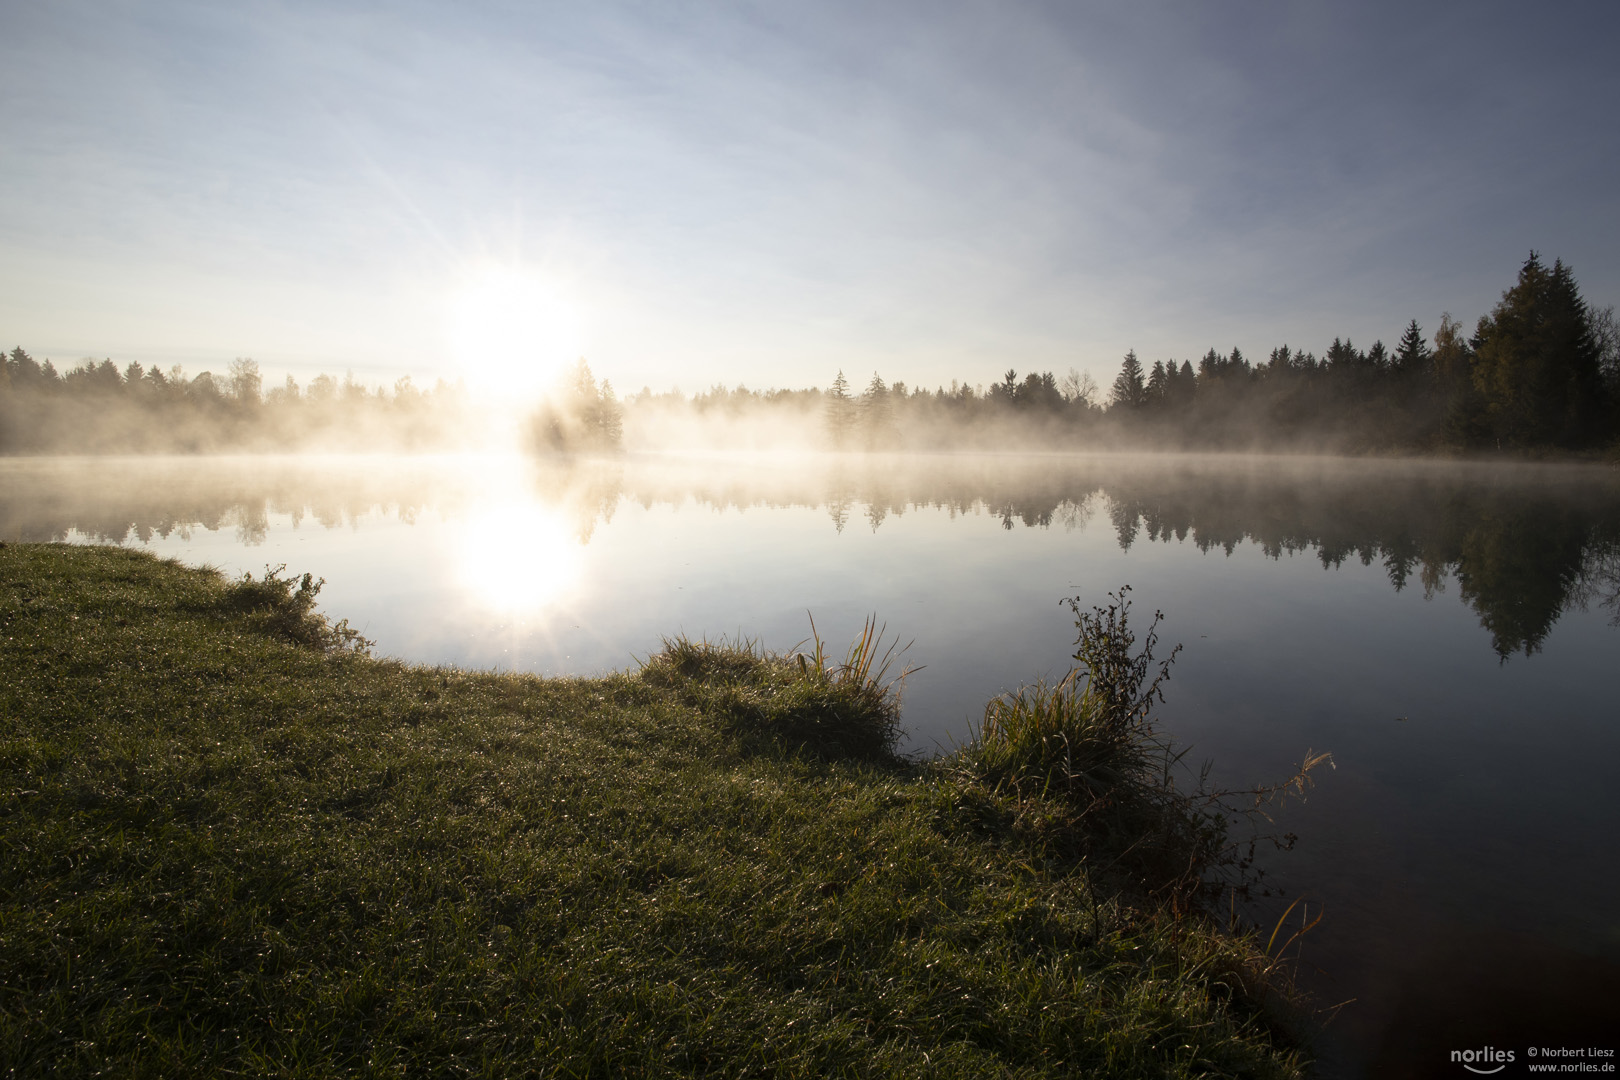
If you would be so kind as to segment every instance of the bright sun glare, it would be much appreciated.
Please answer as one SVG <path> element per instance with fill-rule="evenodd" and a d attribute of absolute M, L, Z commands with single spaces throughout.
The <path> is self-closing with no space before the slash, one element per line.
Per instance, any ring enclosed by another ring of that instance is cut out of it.
<path fill-rule="evenodd" d="M 486 395 L 518 403 L 534 399 L 555 384 L 562 372 L 582 353 L 583 341 L 580 311 L 575 299 L 553 282 L 522 271 L 506 269 L 486 272 L 468 283 L 454 299 L 450 335 L 456 361 L 470 387 Z"/>
<path fill-rule="evenodd" d="M 563 514 L 552 508 L 534 504 L 513 504 L 499 506 L 466 522 L 458 562 L 459 576 L 465 590 L 485 608 L 507 614 L 536 614 L 566 596 L 577 584 L 582 574 L 582 549 Z"/>

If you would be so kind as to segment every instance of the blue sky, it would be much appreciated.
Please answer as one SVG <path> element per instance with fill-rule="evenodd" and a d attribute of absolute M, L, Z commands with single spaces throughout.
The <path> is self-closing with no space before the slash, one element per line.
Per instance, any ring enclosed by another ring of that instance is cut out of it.
<path fill-rule="evenodd" d="M 618 387 L 825 385 L 836 370 L 917 384 L 994 381 L 1003 370 L 1089 370 L 1105 385 L 1128 347 L 1147 360 L 1195 358 L 1211 346 L 1261 355 L 1280 342 L 1321 351 L 1335 335 L 1391 342 L 1413 316 L 1430 332 L 1446 310 L 1470 324 L 1496 300 L 1531 247 L 1571 262 L 1590 302 L 1620 302 L 1619 8 L 1612 5 L 1235 2 L 1182 4 L 846 3 L 301 4 L 33 3 L 0 8 L 0 337 L 64 364 L 88 355 L 221 371 L 234 356 L 253 356 L 272 377 L 351 369 L 367 381 L 456 374 L 455 299 L 492 271 L 533 275 L 578 309 L 580 350 Z"/>

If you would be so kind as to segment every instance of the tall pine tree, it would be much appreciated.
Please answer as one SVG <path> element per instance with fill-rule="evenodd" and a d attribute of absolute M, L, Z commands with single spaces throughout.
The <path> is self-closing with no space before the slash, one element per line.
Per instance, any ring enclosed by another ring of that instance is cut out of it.
<path fill-rule="evenodd" d="M 1517 447 L 1545 445 L 1581 446 L 1594 439 L 1602 411 L 1599 351 L 1589 312 L 1571 272 L 1559 259 L 1549 270 L 1533 251 L 1520 271 L 1517 283 L 1505 292 L 1491 313 L 1479 319 L 1470 370 L 1472 384 L 1480 398 L 1489 432 L 1499 445 Z"/>
<path fill-rule="evenodd" d="M 844 448 L 855 420 L 855 404 L 850 394 L 848 380 L 840 368 L 826 395 L 826 422 L 829 436 L 834 448 Z"/>
<path fill-rule="evenodd" d="M 1112 387 L 1112 406 L 1133 409 L 1139 408 L 1146 402 L 1147 394 L 1142 365 L 1133 350 L 1129 350 L 1124 359 L 1121 370 Z"/>
<path fill-rule="evenodd" d="M 1394 369 L 1404 375 L 1414 376 L 1428 372 L 1432 361 L 1433 355 L 1415 318 L 1410 321 L 1397 346 L 1393 358 Z"/>

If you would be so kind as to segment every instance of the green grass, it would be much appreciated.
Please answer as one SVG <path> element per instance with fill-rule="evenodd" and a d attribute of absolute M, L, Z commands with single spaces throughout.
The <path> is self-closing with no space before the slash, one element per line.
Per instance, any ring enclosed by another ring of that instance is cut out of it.
<path fill-rule="evenodd" d="M 872 668 L 874 639 L 841 663 L 766 656 L 747 646 L 674 641 L 640 670 L 597 679 L 549 679 L 416 667 L 366 657 L 357 640 L 321 620 L 291 579 L 238 583 L 122 549 L 11 544 L 0 550 L 0 1054 L 7 1076 L 876 1076 L 1291 1076 L 1298 1072 L 1256 944 L 1090 884 L 1062 799 L 996 784 L 961 763 L 911 764 L 894 755 L 896 708 Z"/>

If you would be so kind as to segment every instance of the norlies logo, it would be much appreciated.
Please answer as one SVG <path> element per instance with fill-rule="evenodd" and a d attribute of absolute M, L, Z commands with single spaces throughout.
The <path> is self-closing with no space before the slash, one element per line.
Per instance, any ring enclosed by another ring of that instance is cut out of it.
<path fill-rule="evenodd" d="M 1464 1068 L 1473 1073 L 1481 1075 L 1490 1075 L 1501 1071 L 1516 1058 L 1513 1051 L 1496 1049 L 1488 1046 L 1480 1049 L 1455 1050 L 1450 1053 L 1452 1062 L 1462 1064 Z"/>

